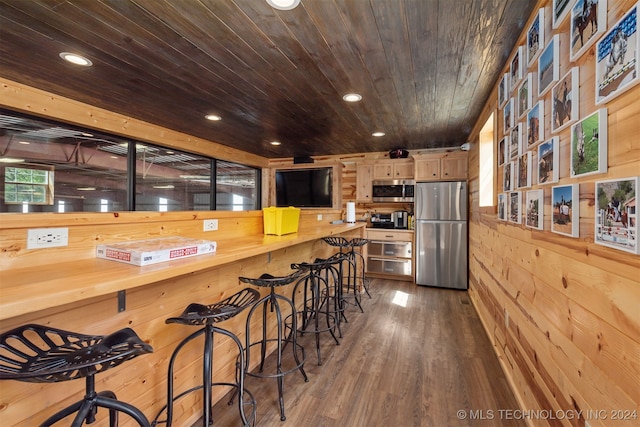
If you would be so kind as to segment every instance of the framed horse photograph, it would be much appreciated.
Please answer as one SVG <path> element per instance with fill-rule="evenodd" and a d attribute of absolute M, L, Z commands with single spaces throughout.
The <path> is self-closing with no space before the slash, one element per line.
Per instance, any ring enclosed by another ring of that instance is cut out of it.
<path fill-rule="evenodd" d="M 533 91 L 533 73 L 527 73 L 517 90 L 516 102 L 517 106 L 517 117 L 521 120 L 532 107 L 533 99 L 532 93 Z"/>
<path fill-rule="evenodd" d="M 498 144 L 497 155 L 497 164 L 500 166 L 504 165 L 508 157 L 507 152 L 508 141 L 509 137 L 505 136 L 500 140 Z"/>
<path fill-rule="evenodd" d="M 560 38 L 558 34 L 556 34 L 551 39 L 543 51 L 538 59 L 538 97 L 542 96 L 551 89 L 553 83 L 557 81 L 559 77 L 559 48 Z"/>
<path fill-rule="evenodd" d="M 596 92 L 595 101 L 597 105 L 608 102 L 633 86 L 638 82 L 640 45 L 640 38 L 638 30 L 638 11 L 640 3 L 636 3 L 596 44 Z"/>
<path fill-rule="evenodd" d="M 596 111 L 578 122 L 571 127 L 571 161 L 570 176 L 574 177 L 607 172 L 607 109 L 603 108 Z"/>
<path fill-rule="evenodd" d="M 518 157 L 517 166 L 517 187 L 518 189 L 531 187 L 532 183 L 531 171 L 532 159 L 532 153 L 528 151 Z"/>
<path fill-rule="evenodd" d="M 559 178 L 559 137 L 555 136 L 539 145 L 538 148 L 537 162 L 538 168 L 538 176 L 537 181 L 539 185 L 558 182 Z"/>
<path fill-rule="evenodd" d="M 521 224 L 521 202 L 522 204 L 521 197 L 521 192 L 515 191 L 517 192 L 510 192 L 508 197 L 508 221 L 514 223 Z"/>
<path fill-rule="evenodd" d="M 509 73 L 504 73 L 502 78 L 499 83 L 498 90 L 498 98 L 499 108 L 503 108 L 507 102 L 509 98 Z"/>
<path fill-rule="evenodd" d="M 498 219 L 504 221 L 508 220 L 507 219 L 507 193 L 502 193 L 498 194 L 498 207 L 497 211 Z"/>
<path fill-rule="evenodd" d="M 503 168 L 503 191 L 507 192 L 514 189 L 514 162 L 506 162 Z"/>
<path fill-rule="evenodd" d="M 515 90 L 517 85 L 522 78 L 523 74 L 523 60 L 524 62 L 523 53 L 523 46 L 519 46 L 516 50 L 514 55 L 510 62 L 510 69 L 509 78 L 511 86 L 511 91 Z"/>
<path fill-rule="evenodd" d="M 545 31 L 544 8 L 540 8 L 533 21 L 527 31 L 527 44 L 526 46 L 527 62 L 528 67 L 531 67 L 540 54 L 542 46 L 545 44 Z"/>
<path fill-rule="evenodd" d="M 573 67 L 566 73 L 552 89 L 551 100 L 551 131 L 555 133 L 578 121 L 579 111 L 579 67 Z"/>
<path fill-rule="evenodd" d="M 571 8 L 571 3 L 575 0 L 552 0 L 552 28 L 555 29 L 559 27 L 566 18 Z"/>
<path fill-rule="evenodd" d="M 523 145 L 522 130 L 523 125 L 521 123 L 517 123 L 511 130 L 510 139 L 510 159 L 515 160 L 517 156 L 523 154 L 524 150 L 522 146 Z"/>
<path fill-rule="evenodd" d="M 552 215 L 551 230 L 552 232 L 572 237 L 579 237 L 579 184 L 568 184 L 570 185 L 556 186 L 552 187 L 551 207 Z"/>
<path fill-rule="evenodd" d="M 539 230 L 544 230 L 543 220 L 544 214 L 544 190 L 530 190 L 526 192 L 525 203 L 525 226 Z"/>
<path fill-rule="evenodd" d="M 509 98 L 508 102 L 505 105 L 503 111 L 503 130 L 505 135 L 509 133 L 514 123 L 514 114 L 513 110 L 514 106 L 514 102 L 513 98 Z"/>
<path fill-rule="evenodd" d="M 544 101 L 540 100 L 527 114 L 527 118 L 526 122 L 527 126 L 527 149 L 529 149 L 544 139 Z"/>
<path fill-rule="evenodd" d="M 570 31 L 570 59 L 572 62 L 576 60 L 588 49 L 589 49 L 606 29 L 607 5 L 607 0 L 577 0 L 571 10 Z"/>
<path fill-rule="evenodd" d="M 635 254 L 640 254 L 640 248 L 638 244 L 637 191 L 640 184 L 640 177 L 621 178 L 595 182 L 595 230 L 594 239 L 595 243 Z"/>

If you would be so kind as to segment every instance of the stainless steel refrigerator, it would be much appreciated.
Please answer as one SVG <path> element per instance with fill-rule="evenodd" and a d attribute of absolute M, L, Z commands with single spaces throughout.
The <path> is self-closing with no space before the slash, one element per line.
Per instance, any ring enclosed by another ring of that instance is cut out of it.
<path fill-rule="evenodd" d="M 467 198 L 467 183 L 462 181 L 454 182 L 421 182 L 416 184 L 414 208 L 415 214 L 416 256 L 416 281 L 418 285 L 460 289 L 468 289 L 468 279 Z"/>

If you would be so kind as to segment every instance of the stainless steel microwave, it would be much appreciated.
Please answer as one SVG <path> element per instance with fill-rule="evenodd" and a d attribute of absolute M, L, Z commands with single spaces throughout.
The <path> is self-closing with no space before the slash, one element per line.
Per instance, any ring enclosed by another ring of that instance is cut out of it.
<path fill-rule="evenodd" d="M 372 202 L 414 202 L 414 197 L 415 181 L 411 180 L 374 180 L 372 183 Z"/>

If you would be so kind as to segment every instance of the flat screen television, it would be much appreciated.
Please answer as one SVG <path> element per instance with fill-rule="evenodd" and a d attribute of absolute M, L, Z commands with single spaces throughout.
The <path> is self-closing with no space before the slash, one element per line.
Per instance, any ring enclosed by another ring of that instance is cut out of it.
<path fill-rule="evenodd" d="M 333 208 L 333 190 L 332 185 L 333 171 L 333 167 L 321 167 L 319 168 L 308 168 L 302 169 L 280 170 L 276 171 L 276 207 L 283 207 L 292 206 L 296 207 L 317 208 Z"/>

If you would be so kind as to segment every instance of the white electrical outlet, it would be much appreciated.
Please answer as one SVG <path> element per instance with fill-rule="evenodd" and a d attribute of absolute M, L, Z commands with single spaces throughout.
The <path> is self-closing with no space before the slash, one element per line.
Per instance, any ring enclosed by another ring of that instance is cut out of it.
<path fill-rule="evenodd" d="M 322 221 L 323 217 L 323 215 L 321 214 L 317 214 L 317 221 Z"/>
<path fill-rule="evenodd" d="M 37 249 L 55 247 L 62 247 L 68 245 L 68 228 L 44 228 L 42 229 L 28 229 L 27 242 L 27 249 Z"/>
<path fill-rule="evenodd" d="M 214 231 L 218 230 L 218 220 L 216 219 L 211 219 L 207 220 L 203 220 L 203 231 L 207 232 L 208 231 Z"/>

